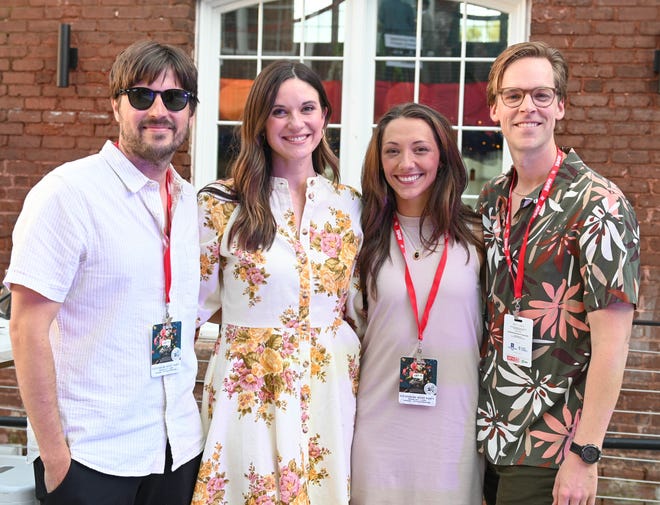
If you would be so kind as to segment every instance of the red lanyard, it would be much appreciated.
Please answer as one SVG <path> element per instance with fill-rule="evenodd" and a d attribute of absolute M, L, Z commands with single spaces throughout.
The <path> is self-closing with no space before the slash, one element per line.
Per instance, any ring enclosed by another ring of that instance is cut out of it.
<path fill-rule="evenodd" d="M 421 322 L 419 320 L 419 315 L 417 305 L 416 294 L 406 259 L 405 252 L 405 247 L 401 228 L 397 216 L 393 215 L 393 227 L 396 239 L 403 256 L 405 268 L 405 282 L 414 316 L 418 329 L 418 338 L 420 345 L 423 338 L 423 333 L 427 325 L 431 309 L 437 294 L 447 259 L 448 241 L 448 236 L 446 232 L 444 235 L 444 250 L 440 262 L 438 266 L 424 311 Z"/>
<path fill-rule="evenodd" d="M 561 164 L 563 156 L 561 150 L 557 147 L 557 157 L 544 185 L 533 212 L 529 220 L 521 245 L 516 275 L 513 274 L 513 264 L 510 247 L 511 219 L 511 206 L 512 192 L 516 182 L 516 173 L 514 168 L 506 209 L 506 221 L 503 240 L 503 248 L 510 274 L 514 282 L 514 313 L 517 314 L 519 310 L 524 278 L 525 257 L 531 226 L 533 222 L 540 212 L 549 194 Z"/>
<path fill-rule="evenodd" d="M 167 214 L 166 216 L 165 233 L 164 267 L 165 275 L 165 299 L 167 306 L 169 306 L 170 300 L 170 292 L 172 281 L 172 272 L 170 246 L 171 223 L 172 203 L 172 198 L 170 190 L 171 175 L 168 168 L 166 175 Z"/>
<path fill-rule="evenodd" d="M 165 230 L 165 238 L 164 261 L 165 285 L 166 317 L 169 317 L 169 312 L 170 294 L 172 279 L 171 257 L 170 246 L 171 223 L 172 203 L 172 198 L 170 190 L 171 178 L 169 167 L 166 172 L 166 188 L 167 202 Z M 114 144 L 119 150 L 119 144 L 115 140 Z"/>

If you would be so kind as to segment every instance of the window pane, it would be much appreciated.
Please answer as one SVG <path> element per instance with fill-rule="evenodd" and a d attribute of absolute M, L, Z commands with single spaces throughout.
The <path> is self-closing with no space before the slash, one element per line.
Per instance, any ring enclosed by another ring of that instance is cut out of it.
<path fill-rule="evenodd" d="M 342 95 L 342 84 L 343 66 L 341 61 L 304 61 L 304 63 L 314 70 L 318 74 L 321 79 L 327 95 L 330 104 L 332 108 L 332 114 L 330 118 L 330 123 L 341 123 Z"/>
<path fill-rule="evenodd" d="M 294 40 L 298 42 L 304 40 L 304 56 L 322 56 L 335 57 L 343 55 L 343 50 L 345 23 L 345 2 L 336 0 L 305 0 L 304 28 L 296 11 L 296 22 L 294 32 Z"/>
<path fill-rule="evenodd" d="M 461 15 L 459 2 L 447 0 L 437 0 L 429 2 L 428 8 L 423 11 L 423 24 L 433 26 L 432 36 L 429 32 L 427 43 L 422 45 L 428 47 L 432 54 L 422 52 L 423 56 L 449 57 L 459 57 L 461 53 L 460 26 Z"/>
<path fill-rule="evenodd" d="M 335 155 L 338 157 L 340 156 L 340 128 L 328 128 L 326 131 L 326 137 L 331 148 Z"/>
<path fill-rule="evenodd" d="M 465 66 L 464 107 L 463 124 L 469 126 L 495 126 L 495 124 L 490 118 L 489 109 L 487 103 L 487 95 L 486 91 L 489 71 L 491 66 L 491 62 L 467 62 Z"/>
<path fill-rule="evenodd" d="M 419 102 L 431 107 L 447 117 L 452 124 L 456 125 L 458 117 L 459 85 L 459 80 L 460 64 L 457 62 L 423 62 L 421 72 L 421 80 L 419 94 Z"/>
<path fill-rule="evenodd" d="M 414 63 L 401 61 L 376 62 L 375 94 L 374 101 L 374 122 L 376 122 L 388 109 L 397 104 L 413 101 L 414 95 Z"/>
<path fill-rule="evenodd" d="M 220 179 L 228 178 L 230 175 L 229 170 L 231 162 L 233 161 L 238 154 L 240 145 L 239 135 L 237 126 L 222 125 L 218 127 L 218 149 L 217 172 L 217 178 Z"/>
<path fill-rule="evenodd" d="M 467 14 L 465 36 L 468 47 L 468 56 L 473 56 L 470 52 L 470 44 L 496 44 L 506 40 L 508 28 L 508 15 L 499 11 L 470 4 L 466 4 L 465 9 Z M 489 54 L 489 56 L 496 56 L 505 46 L 494 54 Z M 474 56 L 480 56 L 483 54 L 474 54 Z M 463 10 L 463 4 L 460 9 Z"/>
<path fill-rule="evenodd" d="M 254 77 L 256 74 L 256 61 L 248 60 L 222 60 L 220 68 L 219 93 L 219 120 L 226 120 L 233 121 L 240 120 L 244 105 Z"/>
<path fill-rule="evenodd" d="M 223 55 L 239 55 L 255 54 L 257 50 L 257 37 L 258 7 L 249 7 L 247 8 L 242 8 L 221 15 L 221 42 L 220 53 Z"/>
<path fill-rule="evenodd" d="M 485 183 L 493 177 L 502 172 L 502 137 L 501 132 L 489 131 L 464 131 L 462 141 L 462 155 L 468 174 L 468 187 L 465 192 L 466 195 L 472 195 L 477 196 Z M 466 202 L 473 206 L 475 201 L 470 202 Z"/>
<path fill-rule="evenodd" d="M 381 0 L 378 9 L 377 56 L 414 56 L 416 44 L 416 10 L 407 0 Z"/>
<path fill-rule="evenodd" d="M 294 41 L 294 4 L 293 0 L 280 0 L 272 2 L 263 3 L 264 15 L 263 54 L 266 56 L 292 56 L 300 54 L 299 42 Z"/>

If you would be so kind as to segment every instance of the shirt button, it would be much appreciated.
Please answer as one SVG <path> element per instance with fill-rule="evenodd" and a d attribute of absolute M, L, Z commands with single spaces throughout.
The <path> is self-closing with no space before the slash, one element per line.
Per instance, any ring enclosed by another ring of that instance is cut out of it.
<path fill-rule="evenodd" d="M 308 196 L 309 199 L 312 200 L 314 199 L 314 195 L 315 196 L 313 192 L 310 192 Z"/>
<path fill-rule="evenodd" d="M 308 234 L 308 230 L 307 228 L 303 228 L 301 231 L 301 232 L 303 235 L 307 235 Z"/>

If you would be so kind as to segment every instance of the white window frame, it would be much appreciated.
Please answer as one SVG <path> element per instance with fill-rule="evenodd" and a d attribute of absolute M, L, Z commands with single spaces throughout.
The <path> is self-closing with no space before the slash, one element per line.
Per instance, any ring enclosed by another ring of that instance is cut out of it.
<path fill-rule="evenodd" d="M 374 100 L 375 50 L 377 25 L 376 21 L 378 0 L 346 0 L 346 18 L 343 65 L 340 169 L 342 181 L 359 189 L 363 157 L 372 132 Z M 220 71 L 218 49 L 220 45 L 220 14 L 244 7 L 255 5 L 257 0 L 198 0 L 196 27 L 196 59 L 199 72 L 198 89 L 200 100 L 192 133 L 192 182 L 198 189 L 214 180 L 217 172 L 217 157 L 218 86 Z M 509 13 L 508 39 L 510 43 L 528 40 L 529 12 L 531 2 L 527 0 L 475 0 L 470 3 Z M 511 158 L 505 145 L 503 152 L 503 171 L 511 165 Z"/>

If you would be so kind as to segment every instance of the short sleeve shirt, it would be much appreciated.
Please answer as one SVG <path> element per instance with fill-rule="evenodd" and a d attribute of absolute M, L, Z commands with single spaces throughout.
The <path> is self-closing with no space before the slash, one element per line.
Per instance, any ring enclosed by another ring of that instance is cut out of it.
<path fill-rule="evenodd" d="M 504 254 L 503 239 L 512 172 L 496 177 L 484 186 L 476 206 L 482 216 L 487 253 L 488 319 L 488 341 L 483 360 L 477 420 L 478 448 L 494 464 L 558 467 L 565 453 L 566 440 L 570 440 L 579 422 L 591 349 L 587 314 L 618 302 L 637 304 L 640 270 L 639 225 L 631 205 L 616 185 L 589 169 L 574 151 L 570 150 L 559 171 L 548 198 L 530 229 L 525 264 L 520 316 L 533 319 L 532 366 L 527 367 L 505 362 L 502 355 L 504 315 L 513 311 L 514 285 Z M 523 202 L 511 227 L 510 246 L 515 274 L 519 260 L 518 256 L 529 219 L 535 206 L 537 195 Z"/>

